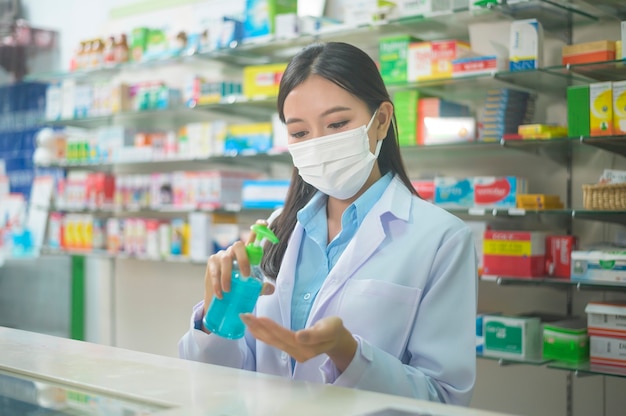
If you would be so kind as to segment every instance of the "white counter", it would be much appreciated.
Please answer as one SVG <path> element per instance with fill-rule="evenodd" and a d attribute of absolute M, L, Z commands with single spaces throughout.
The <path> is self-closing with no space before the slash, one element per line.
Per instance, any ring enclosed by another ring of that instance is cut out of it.
<path fill-rule="evenodd" d="M 279 416 L 284 415 L 363 415 L 388 408 L 401 409 L 411 414 L 446 415 L 496 416 L 501 414 L 414 400 L 402 397 L 318 384 L 299 382 L 262 374 L 116 348 L 0 327 L 0 373 L 22 376 L 89 393 L 101 394 L 118 399 L 165 407 L 153 414 L 170 416 L 179 415 Z"/>

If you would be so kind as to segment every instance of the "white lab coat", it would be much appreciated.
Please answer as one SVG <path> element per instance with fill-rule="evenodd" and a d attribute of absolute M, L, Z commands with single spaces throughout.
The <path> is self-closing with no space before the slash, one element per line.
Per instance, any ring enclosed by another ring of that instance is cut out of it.
<path fill-rule="evenodd" d="M 193 329 L 193 322 L 201 317 L 202 302 L 194 308 L 190 330 L 179 341 L 180 356 L 189 359 L 289 377 L 455 404 L 465 405 L 469 403 L 475 380 L 475 320 L 477 293 L 477 263 L 473 237 L 468 227 L 458 218 L 431 204 L 412 195 L 396 176 L 371 210 L 320 288 L 307 321 L 307 327 L 324 317 L 339 316 L 359 343 L 357 354 L 346 370 L 340 374 L 325 354 L 303 363 L 296 363 L 292 373 L 290 357 L 286 353 L 256 340 L 248 333 L 240 340 L 228 340 Z M 291 321 L 290 311 L 297 257 L 304 228 L 298 223 L 293 232 L 278 276 L 275 294 L 259 298 L 255 313 L 260 316 L 267 316 L 288 328 Z"/>

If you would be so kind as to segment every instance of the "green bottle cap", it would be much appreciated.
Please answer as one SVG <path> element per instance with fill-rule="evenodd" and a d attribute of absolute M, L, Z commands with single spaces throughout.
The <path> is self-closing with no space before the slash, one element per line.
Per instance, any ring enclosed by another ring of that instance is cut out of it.
<path fill-rule="evenodd" d="M 275 235 L 266 225 L 262 224 L 255 224 L 251 226 L 251 230 L 255 233 L 255 240 L 252 242 L 246 245 L 246 251 L 251 265 L 259 265 L 261 261 L 264 251 L 261 243 L 264 238 L 275 244 L 279 242 L 278 238 Z"/>

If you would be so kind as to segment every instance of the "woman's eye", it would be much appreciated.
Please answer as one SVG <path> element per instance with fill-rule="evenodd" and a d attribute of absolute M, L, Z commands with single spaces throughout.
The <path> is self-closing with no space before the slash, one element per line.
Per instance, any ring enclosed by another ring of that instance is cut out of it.
<path fill-rule="evenodd" d="M 329 124 L 329 128 L 334 129 L 338 129 L 343 127 L 348 123 L 347 119 L 346 121 L 336 122 L 338 123 L 333 123 Z"/>
<path fill-rule="evenodd" d="M 300 132 L 290 133 L 291 137 L 295 138 L 296 139 L 300 139 L 304 137 L 305 137 L 306 133 L 305 131 L 298 131 Z"/>

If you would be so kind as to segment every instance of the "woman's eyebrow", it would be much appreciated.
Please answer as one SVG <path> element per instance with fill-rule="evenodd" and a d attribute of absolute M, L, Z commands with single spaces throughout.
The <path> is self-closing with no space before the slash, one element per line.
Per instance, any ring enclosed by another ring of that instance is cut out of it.
<path fill-rule="evenodd" d="M 333 113 L 345 111 L 349 111 L 352 109 L 351 108 L 343 106 L 336 106 L 330 108 L 326 110 L 322 113 L 321 112 L 320 117 L 324 117 Z M 290 124 L 298 122 L 303 122 L 303 120 L 299 118 L 290 118 L 286 120 L 285 124 Z"/>

